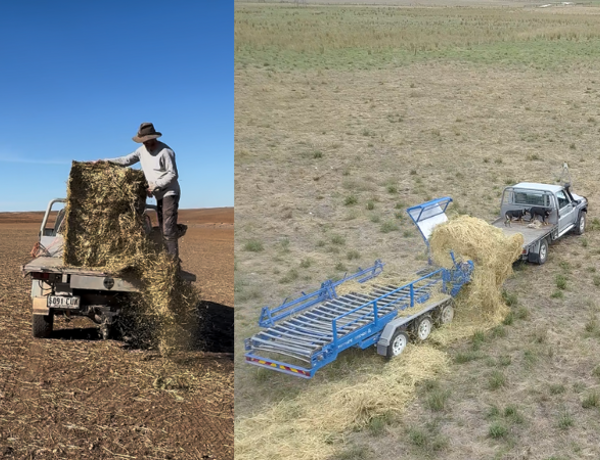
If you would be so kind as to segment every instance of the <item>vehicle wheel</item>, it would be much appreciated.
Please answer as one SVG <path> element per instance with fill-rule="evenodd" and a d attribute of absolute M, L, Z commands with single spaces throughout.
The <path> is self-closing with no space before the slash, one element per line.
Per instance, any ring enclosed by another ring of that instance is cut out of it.
<path fill-rule="evenodd" d="M 425 316 L 415 321 L 414 329 L 415 335 L 418 341 L 423 341 L 427 339 L 433 328 L 433 324 L 432 320 L 430 316 Z"/>
<path fill-rule="evenodd" d="M 390 358 L 395 357 L 401 354 L 404 350 L 409 341 L 408 334 L 403 330 L 397 329 L 393 336 L 389 346 L 387 348 L 387 356 Z"/>
<path fill-rule="evenodd" d="M 448 304 L 441 307 L 440 307 L 437 319 L 437 323 L 441 325 L 443 325 L 451 323 L 453 319 L 454 315 L 454 309 L 452 305 Z"/>
<path fill-rule="evenodd" d="M 574 231 L 577 235 L 581 235 L 583 234 L 585 230 L 586 218 L 586 213 L 584 212 L 579 213 L 579 218 Z"/>
<path fill-rule="evenodd" d="M 34 338 L 46 338 L 50 336 L 52 332 L 53 328 L 53 324 L 54 318 L 53 314 L 45 315 L 36 315 L 34 314 L 32 318 L 32 330 Z"/>
<path fill-rule="evenodd" d="M 540 243 L 539 252 L 537 253 L 530 253 L 528 261 L 541 265 L 547 261 L 548 253 L 548 243 L 546 239 L 542 239 Z"/>

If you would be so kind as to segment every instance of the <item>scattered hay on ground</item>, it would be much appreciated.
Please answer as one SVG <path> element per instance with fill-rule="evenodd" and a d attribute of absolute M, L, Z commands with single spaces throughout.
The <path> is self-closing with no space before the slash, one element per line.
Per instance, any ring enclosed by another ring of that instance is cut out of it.
<path fill-rule="evenodd" d="M 343 440 L 344 433 L 351 429 L 362 429 L 375 417 L 391 413 L 401 414 L 414 393 L 416 383 L 433 378 L 449 369 L 449 358 L 445 353 L 427 345 L 415 346 L 410 344 L 401 356 L 385 363 L 375 358 L 368 369 L 362 369 L 359 376 L 334 382 L 324 382 L 310 386 L 298 397 L 289 401 L 282 401 L 266 411 L 251 417 L 237 419 L 235 430 L 236 459 L 249 460 L 279 459 L 284 460 L 325 460 L 333 457 Z"/>
<path fill-rule="evenodd" d="M 130 296 L 124 309 L 123 315 L 128 324 L 133 324 L 139 330 L 165 354 L 188 346 L 190 342 L 194 309 L 199 301 L 199 293 L 191 284 L 181 280 L 175 260 L 147 236 L 144 230 L 144 215 L 147 184 L 143 172 L 106 162 L 90 163 L 73 162 L 68 183 L 64 238 L 65 248 L 63 259 L 64 265 L 91 268 L 141 282 L 141 293 Z"/>

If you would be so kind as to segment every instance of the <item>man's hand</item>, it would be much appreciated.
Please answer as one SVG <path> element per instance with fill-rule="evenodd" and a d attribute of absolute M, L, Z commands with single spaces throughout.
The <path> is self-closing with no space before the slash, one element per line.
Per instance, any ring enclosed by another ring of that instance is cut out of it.
<path fill-rule="evenodd" d="M 149 188 L 147 188 L 147 195 L 149 198 L 153 197 L 153 194 L 151 189 Z"/>

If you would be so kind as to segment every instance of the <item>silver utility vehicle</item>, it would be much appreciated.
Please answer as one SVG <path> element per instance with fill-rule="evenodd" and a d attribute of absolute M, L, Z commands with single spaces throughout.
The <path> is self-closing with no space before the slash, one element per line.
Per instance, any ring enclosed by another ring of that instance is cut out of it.
<path fill-rule="evenodd" d="M 55 315 L 78 316 L 87 316 L 100 325 L 100 331 L 103 338 L 109 337 L 114 320 L 119 314 L 123 305 L 127 305 L 127 296 L 140 290 L 141 284 L 138 279 L 119 277 L 99 271 L 82 268 L 64 266 L 62 257 L 64 241 L 62 233 L 65 209 L 61 209 L 58 213 L 53 227 L 47 227 L 50 214 L 54 205 L 58 203 L 65 203 L 65 199 L 51 199 L 44 216 L 39 235 L 39 241 L 36 245 L 37 257 L 22 267 L 23 275 L 31 275 L 32 283 L 31 294 L 33 306 L 32 328 L 34 337 L 42 338 L 51 336 Z M 149 212 L 156 209 L 154 205 L 146 205 L 144 230 L 149 234 L 152 230 Z M 181 271 L 181 276 L 188 281 L 196 281 L 195 275 Z"/>
<path fill-rule="evenodd" d="M 553 185 L 524 182 L 504 188 L 501 205 L 500 218 L 493 222 L 494 226 L 502 229 L 505 234 L 510 235 L 521 233 L 524 237 L 522 259 L 539 264 L 544 264 L 548 256 L 548 248 L 551 243 L 569 233 L 573 232 L 580 235 L 584 233 L 588 206 L 587 199 L 572 192 L 569 185 Z M 511 219 L 510 214 L 518 214 L 522 211 L 523 217 Z M 544 214 L 537 214 L 543 210 Z"/>

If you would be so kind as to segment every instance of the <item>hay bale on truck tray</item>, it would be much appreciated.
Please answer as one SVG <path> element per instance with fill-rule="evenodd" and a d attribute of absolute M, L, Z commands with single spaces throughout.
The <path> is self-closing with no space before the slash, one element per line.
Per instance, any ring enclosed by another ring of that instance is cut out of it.
<path fill-rule="evenodd" d="M 91 163 L 83 163 L 73 161 L 67 187 L 66 222 L 63 260 L 65 265 L 81 267 L 107 268 L 111 271 L 119 271 L 129 265 L 136 265 L 140 258 L 148 249 L 143 227 L 143 214 L 146 197 L 147 182 L 142 171 L 111 164 L 107 162 Z"/>

